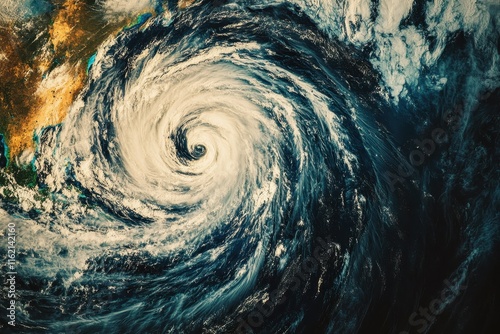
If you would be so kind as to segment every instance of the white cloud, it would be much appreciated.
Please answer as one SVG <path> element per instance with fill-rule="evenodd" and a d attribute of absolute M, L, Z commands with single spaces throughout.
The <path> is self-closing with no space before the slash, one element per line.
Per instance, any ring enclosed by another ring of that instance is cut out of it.
<path fill-rule="evenodd" d="M 98 3 L 106 14 L 107 15 L 113 17 L 133 16 L 142 13 L 155 7 L 155 0 L 138 0 L 134 1 L 126 0 L 99 0 Z"/>
<path fill-rule="evenodd" d="M 24 18 L 32 14 L 32 11 L 29 5 L 30 1 L 28 0 L 2 0 L 0 3 L 0 22 L 6 22 L 13 21 Z"/>

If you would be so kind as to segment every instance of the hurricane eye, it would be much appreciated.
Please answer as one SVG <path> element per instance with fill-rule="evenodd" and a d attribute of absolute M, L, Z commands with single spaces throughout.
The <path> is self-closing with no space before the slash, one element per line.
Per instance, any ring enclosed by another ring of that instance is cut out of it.
<path fill-rule="evenodd" d="M 191 156 L 192 155 L 194 159 L 198 159 L 202 158 L 205 154 L 206 152 L 206 148 L 204 145 L 198 144 L 197 145 L 196 144 L 191 152 Z"/>

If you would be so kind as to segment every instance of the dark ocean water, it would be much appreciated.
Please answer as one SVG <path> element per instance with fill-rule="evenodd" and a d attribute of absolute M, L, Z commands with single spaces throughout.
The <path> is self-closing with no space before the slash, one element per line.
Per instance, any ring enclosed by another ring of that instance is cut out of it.
<path fill-rule="evenodd" d="M 92 62 L 87 85 L 63 123 L 40 132 L 35 163 L 40 185 L 50 195 L 37 210 L 26 210 L 22 204 L 2 203 L 1 222 L 15 221 L 19 231 L 17 332 L 29 333 L 402 333 L 493 333 L 498 324 L 499 234 L 499 145 L 498 5 L 486 4 L 475 12 L 456 3 L 413 4 L 406 16 L 397 12 L 407 4 L 389 3 L 363 11 L 365 1 L 345 3 L 343 12 L 337 12 L 338 2 L 257 3 L 243 2 L 202 2 L 185 10 L 161 13 L 103 43 Z M 25 197 L 27 189 L 15 189 Z"/>

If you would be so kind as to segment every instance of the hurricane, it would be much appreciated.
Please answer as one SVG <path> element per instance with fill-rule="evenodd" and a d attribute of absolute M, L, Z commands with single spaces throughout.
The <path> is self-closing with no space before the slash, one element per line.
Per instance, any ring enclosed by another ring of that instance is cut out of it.
<path fill-rule="evenodd" d="M 495 299 L 485 297 L 497 293 L 499 231 L 498 104 L 499 100 L 498 5 L 493 2 L 441 1 L 242 1 L 198 1 L 184 8 L 172 2 L 157 4 L 157 15 L 146 16 L 103 41 L 87 64 L 87 80 L 62 122 L 35 132 L 36 150 L 30 161 L 37 176 L 36 188 L 9 183 L 1 188 L 17 196 L 1 200 L 0 222 L 17 224 L 17 333 L 86 333 L 469 333 L 475 329 L 489 330 L 495 323 L 494 314 L 480 311 L 495 308 Z M 7 314 L 7 303 L 0 308 Z"/>

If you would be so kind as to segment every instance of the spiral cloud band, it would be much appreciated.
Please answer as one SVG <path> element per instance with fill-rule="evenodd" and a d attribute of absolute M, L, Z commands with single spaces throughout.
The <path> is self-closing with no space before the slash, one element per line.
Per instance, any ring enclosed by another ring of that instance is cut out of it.
<path fill-rule="evenodd" d="M 144 293 L 148 306 L 140 298 L 127 310 L 135 319 L 148 312 L 160 312 L 159 327 L 166 319 L 176 331 L 189 322 L 194 330 L 199 321 L 217 309 L 226 312 L 260 286 L 259 277 L 263 271 L 281 273 L 300 253 L 312 251 L 313 236 L 334 235 L 329 223 L 342 217 L 346 225 L 334 240 L 348 246 L 348 239 L 362 228 L 366 199 L 360 186 L 360 163 L 369 164 L 361 134 L 355 121 L 356 114 L 368 106 L 370 95 L 366 94 L 366 105 L 354 105 L 347 100 L 349 85 L 362 86 L 375 78 L 364 61 L 355 66 L 340 45 L 330 45 L 308 20 L 296 25 L 297 15 L 283 6 L 280 11 L 219 9 L 192 10 L 200 19 L 194 23 L 189 15 L 173 20 L 158 18 L 140 30 L 123 34 L 100 49 L 91 68 L 89 85 L 56 135 L 59 144 L 53 164 L 64 170 L 63 184 L 68 179 L 88 196 L 86 200 L 125 220 L 134 231 L 131 237 L 142 240 L 148 252 L 138 256 L 169 263 L 167 268 Z M 352 73 L 357 79 L 350 82 L 337 74 L 338 70 Z M 310 43 L 319 46 L 319 52 L 311 50 Z M 322 277 L 328 269 L 324 263 Z"/>

